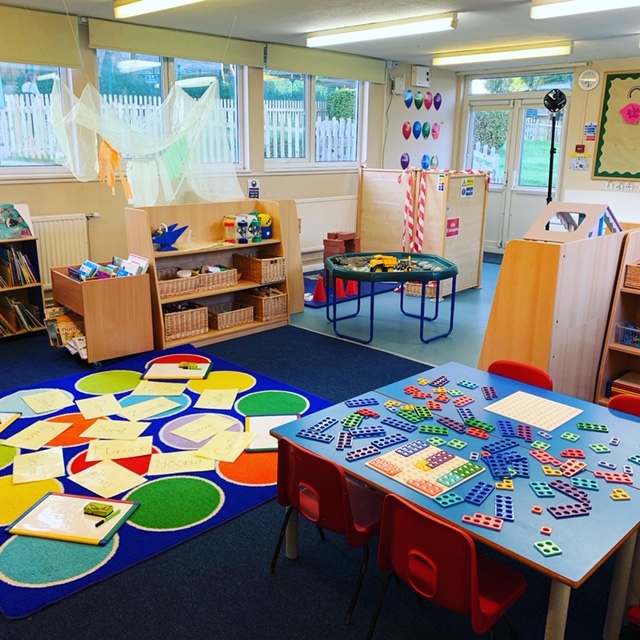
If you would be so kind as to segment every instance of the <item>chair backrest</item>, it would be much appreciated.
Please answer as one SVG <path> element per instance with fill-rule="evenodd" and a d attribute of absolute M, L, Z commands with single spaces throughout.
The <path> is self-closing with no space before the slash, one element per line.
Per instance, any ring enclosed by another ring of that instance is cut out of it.
<path fill-rule="evenodd" d="M 479 610 L 477 559 L 474 542 L 465 531 L 444 522 L 410 504 L 400 497 L 390 494 L 385 497 L 378 550 L 378 567 L 385 572 L 394 571 L 398 577 L 421 595 L 441 607 L 474 619 Z"/>
<path fill-rule="evenodd" d="M 306 518 L 320 527 L 338 533 L 346 534 L 348 542 L 354 546 L 364 544 L 354 526 L 345 473 L 340 467 L 332 461 L 300 447 L 284 437 L 278 440 L 278 469 L 277 498 L 280 505 L 293 507 Z"/>
<path fill-rule="evenodd" d="M 552 378 L 547 372 L 540 368 L 530 364 L 509 360 L 496 360 L 489 365 L 488 372 L 548 390 L 553 390 L 553 382 Z"/>
<path fill-rule="evenodd" d="M 640 417 L 640 397 L 627 394 L 617 394 L 609 399 L 608 404 L 608 408 L 610 409 L 619 411 Z"/>

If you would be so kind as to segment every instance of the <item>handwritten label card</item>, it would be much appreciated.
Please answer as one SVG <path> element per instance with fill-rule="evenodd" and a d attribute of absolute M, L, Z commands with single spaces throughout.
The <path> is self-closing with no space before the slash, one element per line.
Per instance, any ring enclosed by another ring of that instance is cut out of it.
<path fill-rule="evenodd" d="M 113 394 L 108 394 L 85 399 L 76 400 L 76 404 L 80 410 L 83 416 L 87 420 L 120 413 L 122 408 Z"/>
<path fill-rule="evenodd" d="M 196 456 L 193 451 L 178 452 L 153 454 L 149 466 L 148 475 L 164 475 L 188 472 L 207 471 L 215 469 L 216 461 L 202 457 Z"/>
<path fill-rule="evenodd" d="M 215 409 L 228 410 L 232 409 L 239 389 L 204 389 L 194 406 L 197 408 L 204 409 Z"/>
<path fill-rule="evenodd" d="M 145 436 L 133 441 L 127 440 L 93 440 L 89 443 L 86 456 L 86 462 L 100 460 L 130 458 L 139 456 L 148 455 L 152 452 L 152 436 Z"/>
<path fill-rule="evenodd" d="M 96 494 L 107 499 L 120 494 L 147 481 L 146 478 L 131 471 L 111 460 L 104 460 L 78 473 L 68 476 L 68 479 Z"/>
<path fill-rule="evenodd" d="M 65 470 L 63 454 L 61 446 L 52 448 L 27 454 L 21 454 L 14 457 L 13 464 L 13 484 L 19 484 L 65 476 Z"/>
<path fill-rule="evenodd" d="M 239 422 L 234 418 L 220 414 L 210 413 L 201 416 L 173 430 L 172 434 L 189 440 L 198 443 L 203 441 L 235 424 Z"/>
<path fill-rule="evenodd" d="M 119 421 L 104 419 L 98 419 L 87 429 L 80 435 L 84 438 L 96 438 L 109 439 L 136 440 L 151 423 L 149 422 L 141 422 Z"/>
<path fill-rule="evenodd" d="M 54 412 L 74 404 L 73 399 L 59 389 L 54 389 L 29 395 L 22 396 L 22 400 L 37 414 L 50 412 Z"/>
<path fill-rule="evenodd" d="M 255 437 L 254 433 L 223 431 L 213 436 L 214 437 L 194 453 L 198 456 L 214 459 L 218 461 L 229 462 L 234 462 Z"/>
<path fill-rule="evenodd" d="M 129 406 L 120 411 L 120 415 L 131 421 L 145 420 L 145 419 L 165 412 L 180 406 L 179 403 L 175 402 L 163 397 L 158 397 Z"/>
<path fill-rule="evenodd" d="M 131 393 L 131 395 L 158 396 L 179 396 L 184 393 L 187 387 L 187 383 L 178 383 L 162 382 L 148 381 L 142 380 Z"/>
<path fill-rule="evenodd" d="M 36 422 L 10 437 L 1 441 L 5 445 L 32 450 L 38 450 L 63 432 L 72 425 L 72 423 L 50 422 L 42 420 Z"/>

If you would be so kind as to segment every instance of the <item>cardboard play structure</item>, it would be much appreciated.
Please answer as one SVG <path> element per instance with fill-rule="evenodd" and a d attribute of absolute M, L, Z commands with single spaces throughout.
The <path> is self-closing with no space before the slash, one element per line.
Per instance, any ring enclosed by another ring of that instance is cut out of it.
<path fill-rule="evenodd" d="M 486 370 L 491 362 L 498 359 L 510 359 L 532 364 L 545 369 L 553 378 L 555 391 L 590 401 L 594 398 L 595 388 L 621 251 L 625 234 L 607 204 L 548 203 L 522 240 L 511 240 L 506 247 L 479 360 L 478 367 Z"/>

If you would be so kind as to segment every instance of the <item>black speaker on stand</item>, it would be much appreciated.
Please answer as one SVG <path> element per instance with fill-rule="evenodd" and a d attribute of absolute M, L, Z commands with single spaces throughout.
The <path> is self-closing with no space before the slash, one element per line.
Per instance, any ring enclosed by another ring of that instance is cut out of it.
<path fill-rule="evenodd" d="M 544 106 L 550 113 L 552 123 L 548 182 L 547 196 L 546 203 L 549 204 L 552 199 L 552 186 L 553 178 L 554 156 L 556 152 L 555 143 L 555 135 L 557 114 L 561 112 L 566 105 L 567 99 L 565 94 L 560 89 L 553 89 L 545 95 L 543 100 Z"/>

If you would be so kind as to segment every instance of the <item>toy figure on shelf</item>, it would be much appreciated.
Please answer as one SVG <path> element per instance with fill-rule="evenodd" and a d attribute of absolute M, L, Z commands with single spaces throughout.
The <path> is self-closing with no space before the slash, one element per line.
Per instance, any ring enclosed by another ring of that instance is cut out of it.
<path fill-rule="evenodd" d="M 272 230 L 272 218 L 270 214 L 264 213 L 259 213 L 257 217 L 260 222 L 261 232 L 261 239 L 271 239 L 273 231 Z"/>
<path fill-rule="evenodd" d="M 248 244 L 247 234 L 248 228 L 248 223 L 246 217 L 240 216 L 236 216 L 236 226 L 237 242 L 240 244 Z"/>
<path fill-rule="evenodd" d="M 258 217 L 252 214 L 249 224 L 248 228 L 248 232 L 252 242 L 255 243 L 260 242 L 262 238 L 261 231 L 261 223 Z"/>
<path fill-rule="evenodd" d="M 182 234 L 187 229 L 187 225 L 177 228 L 177 223 L 168 226 L 165 224 L 161 224 L 159 228 L 152 232 L 152 240 L 155 251 L 166 251 L 177 250 L 174 245 Z"/>

